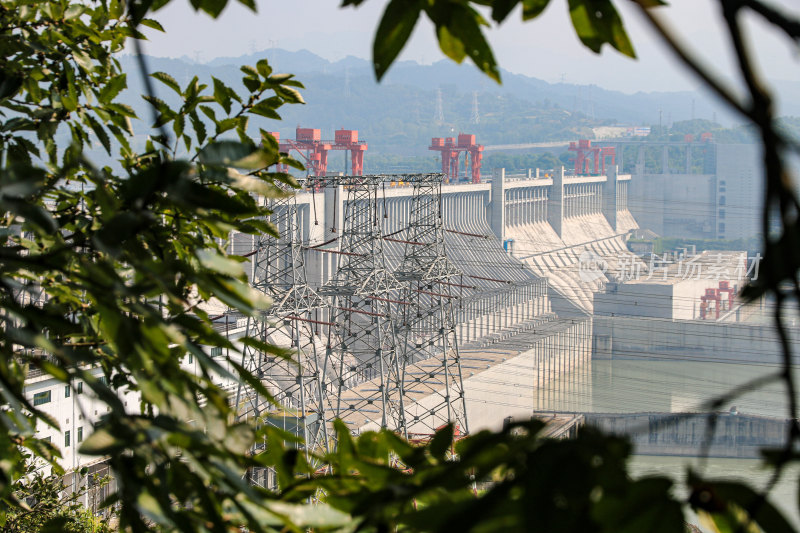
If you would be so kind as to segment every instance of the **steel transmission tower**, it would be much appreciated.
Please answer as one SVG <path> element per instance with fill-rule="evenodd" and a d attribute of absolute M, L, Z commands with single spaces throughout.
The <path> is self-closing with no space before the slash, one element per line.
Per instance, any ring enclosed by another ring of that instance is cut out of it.
<path fill-rule="evenodd" d="M 406 401 L 405 419 L 408 433 L 429 436 L 444 424 L 452 422 L 462 434 L 468 433 L 466 407 L 455 323 L 454 302 L 457 298 L 451 289 L 458 284 L 462 273 L 446 258 L 441 206 L 441 187 L 444 174 L 422 174 L 403 179 L 413 184 L 413 193 L 407 230 L 405 234 L 403 259 L 394 276 L 406 283 L 400 299 L 407 304 L 402 306 L 397 331 L 402 340 L 403 390 L 408 399 L 424 400 L 418 403 Z"/>
<path fill-rule="evenodd" d="M 379 420 L 381 426 L 405 434 L 405 429 L 401 366 L 392 316 L 401 285 L 387 269 L 383 248 L 382 223 L 379 217 L 379 186 L 385 181 L 383 176 L 346 176 L 327 180 L 326 186 L 344 185 L 348 195 L 343 204 L 343 228 L 340 240 L 340 258 L 337 273 L 319 292 L 332 298 L 331 322 L 335 324 L 329 331 L 325 369 L 328 373 L 324 385 L 329 394 L 328 419 L 341 418 L 354 430 L 369 422 Z"/>
<path fill-rule="evenodd" d="M 308 286 L 296 199 L 292 196 L 271 201 L 269 221 L 277 228 L 279 236 L 264 235 L 260 236 L 252 253 L 252 286 L 272 298 L 273 306 L 258 316 L 247 318 L 247 336 L 283 348 L 289 347 L 296 355 L 296 361 L 246 345 L 243 349 L 242 366 L 261 381 L 280 406 L 276 406 L 251 386 L 240 382 L 236 394 L 236 409 L 240 418 L 262 418 L 264 422 L 280 424 L 304 438 L 307 450 L 327 449 L 328 443 L 326 432 L 323 393 L 319 377 L 322 373 L 319 364 L 323 353 L 314 329 L 320 322 L 313 318 L 315 312 L 325 308 L 324 300 Z"/>
<path fill-rule="evenodd" d="M 470 122 L 473 124 L 479 124 L 479 120 L 480 120 L 479 116 L 478 99 L 478 92 L 473 90 L 472 100 L 471 117 Z"/>
<path fill-rule="evenodd" d="M 440 125 L 444 123 L 443 104 L 442 90 L 438 87 L 437 91 L 435 112 L 434 113 L 434 120 L 437 125 Z"/>

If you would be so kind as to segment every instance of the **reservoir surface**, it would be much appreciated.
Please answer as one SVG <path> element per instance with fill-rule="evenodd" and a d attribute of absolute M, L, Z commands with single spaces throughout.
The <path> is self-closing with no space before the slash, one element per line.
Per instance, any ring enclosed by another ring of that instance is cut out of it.
<path fill-rule="evenodd" d="M 645 355 L 636 358 L 596 361 L 553 382 L 538 393 L 534 408 L 541 411 L 622 413 L 631 412 L 682 412 L 705 411 L 709 400 L 727 394 L 756 378 L 778 372 L 779 366 L 764 364 L 733 364 L 707 358 L 701 361 L 671 360 L 655 360 Z M 633 477 L 656 474 L 669 476 L 683 481 L 688 466 L 692 466 L 707 478 L 743 479 L 757 488 L 767 484 L 770 474 L 759 460 L 713 458 L 703 461 L 697 458 L 646 456 L 633 456 L 630 467 Z M 740 413 L 778 417 L 789 416 L 785 392 L 781 383 L 772 383 L 744 393 L 724 403 L 723 411 L 735 406 Z M 788 470 L 773 491 L 771 499 L 800 531 L 800 514 L 798 510 L 798 478 L 800 467 L 794 467 Z M 796 379 L 800 382 L 800 370 L 795 368 Z"/>

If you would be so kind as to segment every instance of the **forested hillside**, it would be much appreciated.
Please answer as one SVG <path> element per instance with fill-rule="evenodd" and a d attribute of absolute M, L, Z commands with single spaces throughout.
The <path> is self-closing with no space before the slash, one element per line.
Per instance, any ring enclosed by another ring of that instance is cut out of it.
<path fill-rule="evenodd" d="M 616 124 L 652 126 L 652 135 L 641 140 L 682 140 L 686 134 L 698 135 L 708 130 L 718 142 L 753 142 L 752 132 L 746 127 L 727 128 L 709 118 L 723 120 L 726 116 L 698 93 L 639 93 L 630 95 L 598 88 L 565 84 L 551 84 L 537 79 L 505 72 L 502 87 L 489 82 L 473 69 L 446 62 L 433 67 L 405 61 L 395 65 L 381 85 L 377 84 L 367 61 L 351 57 L 332 63 L 308 51 L 292 52 L 275 49 L 237 58 L 218 58 L 206 64 L 197 64 L 188 59 L 148 58 L 150 70 L 168 72 L 183 87 L 194 75 L 206 80 L 213 76 L 233 87 L 240 86 L 238 65 L 267 56 L 277 70 L 296 73 L 306 88 L 302 93 L 307 103 L 281 112 L 282 122 L 261 117 L 251 120 L 249 127 L 254 132 L 259 128 L 279 132 L 283 138 L 294 138 L 296 126 L 321 128 L 323 138 L 332 138 L 335 128 L 359 129 L 360 138 L 370 143 L 364 169 L 369 172 L 434 170 L 440 167 L 435 155 L 427 150 L 431 137 L 453 136 L 463 131 L 476 134 L 479 142 L 485 145 L 517 144 L 594 138 L 592 128 Z M 548 154 L 530 154 L 489 152 L 485 153 L 485 169 L 501 166 L 513 171 L 536 167 L 549 168 L 558 161 L 570 163 L 567 155 L 557 150 Z M 121 96 L 144 117 L 151 112 L 139 96 L 142 86 L 132 59 L 124 57 L 123 65 L 128 73 L 128 90 Z M 646 150 L 647 168 L 655 168 L 660 164 L 661 152 Z M 632 171 L 637 149 L 628 148 L 625 155 L 625 171 Z M 343 155 L 333 154 L 329 162 L 330 171 L 343 169 Z M 697 115 L 705 115 L 710 119 L 676 120 L 690 114 L 693 106 Z M 800 131 L 800 119 L 786 119 L 785 127 Z M 170 103 L 171 95 L 162 90 L 158 95 Z M 441 121 L 436 111 L 439 94 L 441 98 Z M 681 165 L 683 160 L 676 154 L 675 165 Z M 145 139 L 141 134 L 136 141 L 143 146 Z"/>

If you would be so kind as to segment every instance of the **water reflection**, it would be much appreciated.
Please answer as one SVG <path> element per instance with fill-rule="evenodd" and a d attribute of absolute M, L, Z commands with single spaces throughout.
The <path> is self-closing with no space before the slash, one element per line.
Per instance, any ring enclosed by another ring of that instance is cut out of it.
<path fill-rule="evenodd" d="M 775 373 L 780 369 L 777 365 L 759 364 L 731 364 L 716 362 L 703 362 L 652 360 L 644 358 L 595 361 L 548 384 L 536 394 L 534 409 L 542 411 L 598 412 L 689 412 L 703 410 L 703 405 L 711 399 L 726 394 L 757 377 Z M 788 416 L 788 406 L 782 384 L 777 382 L 747 392 L 724 404 L 723 411 L 735 405 L 741 413 L 778 417 Z M 796 378 L 800 378 L 800 370 L 794 368 Z"/>

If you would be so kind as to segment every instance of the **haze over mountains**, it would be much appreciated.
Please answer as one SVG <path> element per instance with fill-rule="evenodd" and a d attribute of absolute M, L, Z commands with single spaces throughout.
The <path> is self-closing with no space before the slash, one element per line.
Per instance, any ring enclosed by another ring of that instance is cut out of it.
<path fill-rule="evenodd" d="M 382 83 L 376 84 L 369 61 L 351 56 L 333 63 L 306 50 L 294 52 L 277 48 L 235 58 L 217 58 L 202 65 L 188 58 L 174 59 L 152 57 L 148 59 L 150 71 L 167 71 L 183 86 L 196 74 L 204 84 L 214 76 L 238 89 L 241 77 L 239 67 L 267 57 L 276 72 L 292 72 L 307 88 L 302 92 L 307 104 L 286 106 L 280 111 L 283 121 L 255 120 L 252 125 L 293 137 L 295 126 L 322 128 L 324 138 L 332 138 L 335 128 L 358 129 L 361 137 L 369 142 L 371 153 L 406 155 L 426 155 L 430 137 L 465 132 L 476 133 L 480 142 L 486 145 L 524 143 L 592 137 L 592 127 L 615 124 L 634 126 L 664 124 L 694 118 L 713 119 L 725 125 L 735 125 L 738 121 L 724 106 L 707 95 L 691 91 L 629 94 L 602 89 L 598 86 L 581 86 L 564 83 L 553 84 L 534 78 L 503 71 L 503 86 L 498 86 L 483 76 L 470 64 L 457 65 L 447 60 L 427 66 L 408 61 L 394 65 Z M 123 57 L 129 76 L 129 98 L 140 91 L 141 84 L 133 57 Z M 800 101 L 783 104 L 784 113 L 800 116 Z M 436 121 L 437 91 L 441 91 L 443 122 Z M 137 110 L 145 111 L 145 104 L 135 98 L 128 100 Z M 168 88 L 158 87 L 158 95 L 170 102 Z M 478 122 L 474 122 L 473 93 L 478 100 Z M 799 86 L 793 94 L 800 94 Z"/>

